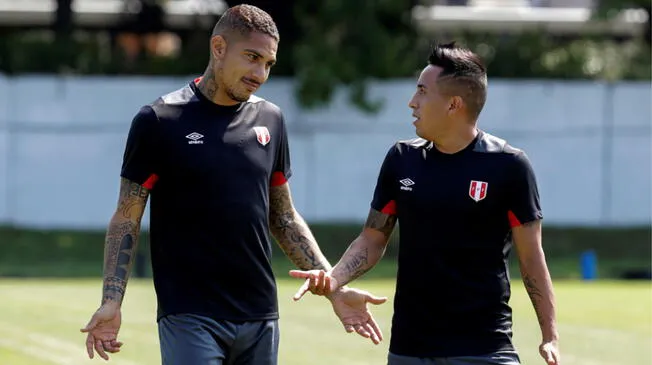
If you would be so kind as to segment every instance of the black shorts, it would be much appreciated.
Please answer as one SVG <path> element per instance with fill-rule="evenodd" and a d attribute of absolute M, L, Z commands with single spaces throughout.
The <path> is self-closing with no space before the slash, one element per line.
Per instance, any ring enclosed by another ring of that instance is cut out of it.
<path fill-rule="evenodd" d="M 243 322 L 217 321 L 207 317 L 191 314 L 182 314 L 178 315 L 169 315 L 161 319 L 158 324 L 162 361 L 162 365 L 277 365 L 279 342 L 279 335 L 278 320 Z"/>

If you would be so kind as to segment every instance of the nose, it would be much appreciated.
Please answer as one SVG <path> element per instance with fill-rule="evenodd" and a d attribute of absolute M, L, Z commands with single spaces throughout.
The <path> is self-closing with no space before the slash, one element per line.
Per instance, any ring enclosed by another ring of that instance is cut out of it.
<path fill-rule="evenodd" d="M 260 65 L 254 68 L 252 75 L 252 79 L 261 84 L 262 84 L 266 81 L 267 75 L 267 70 L 265 66 L 264 65 Z"/>
<path fill-rule="evenodd" d="M 409 100 L 408 105 L 410 109 L 416 110 L 418 106 L 416 102 L 414 97 L 413 97 Z"/>

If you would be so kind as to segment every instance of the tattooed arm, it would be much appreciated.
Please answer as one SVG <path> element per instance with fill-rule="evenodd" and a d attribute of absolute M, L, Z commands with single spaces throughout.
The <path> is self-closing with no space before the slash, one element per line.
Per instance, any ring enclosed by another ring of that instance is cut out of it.
<path fill-rule="evenodd" d="M 555 299 L 553 291 L 553 287 L 542 247 L 541 226 L 541 220 L 537 220 L 512 228 L 513 239 L 517 250 L 520 265 L 520 269 L 525 287 L 530 298 L 537 316 L 541 330 L 544 342 L 554 341 L 558 341 L 558 334 L 556 322 L 555 303 Z"/>
<path fill-rule="evenodd" d="M 389 239 L 396 223 L 396 216 L 386 214 L 371 208 L 363 230 L 359 236 L 353 241 L 338 263 L 334 267 L 332 273 L 333 278 L 336 279 L 337 285 L 341 287 L 361 276 L 375 266 L 384 254 Z"/>
<path fill-rule="evenodd" d="M 298 267 L 303 270 L 319 269 L 330 270 L 331 266 L 321 251 L 307 224 L 295 209 L 292 202 L 290 191 L 288 182 L 284 184 L 270 188 L 270 203 L 269 222 L 271 232 L 278 242 L 278 244 L 291 261 Z"/>
<path fill-rule="evenodd" d="M 117 209 L 110 222 L 105 240 L 104 261 L 104 276 L 102 304 L 110 303 L 120 305 L 124 297 L 127 283 L 133 263 L 140 231 L 140 224 L 150 191 L 140 185 L 123 178 L 121 180 L 119 198 Z"/>

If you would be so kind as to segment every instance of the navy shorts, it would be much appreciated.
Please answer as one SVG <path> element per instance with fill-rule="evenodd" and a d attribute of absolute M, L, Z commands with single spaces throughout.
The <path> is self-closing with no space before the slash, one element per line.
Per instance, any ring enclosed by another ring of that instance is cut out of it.
<path fill-rule="evenodd" d="M 388 365 L 520 365 L 520 360 L 518 354 L 514 351 L 504 351 L 480 356 L 469 356 L 438 358 L 421 358 L 397 355 L 395 354 L 389 353 L 388 358 Z"/>
<path fill-rule="evenodd" d="M 162 363 L 164 365 L 277 365 L 279 341 L 279 329 L 277 320 L 243 322 L 217 321 L 207 317 L 191 314 L 167 315 L 159 320 L 158 324 Z"/>

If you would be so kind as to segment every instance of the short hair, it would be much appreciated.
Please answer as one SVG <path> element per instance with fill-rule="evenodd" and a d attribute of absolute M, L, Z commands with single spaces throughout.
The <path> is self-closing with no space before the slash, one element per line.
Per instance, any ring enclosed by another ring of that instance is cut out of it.
<path fill-rule="evenodd" d="M 455 41 L 445 44 L 440 44 L 434 45 L 428 59 L 428 64 L 439 67 L 442 69 L 437 82 L 442 86 L 443 93 L 448 93 L 452 96 L 459 96 L 461 97 L 474 118 L 477 118 L 482 110 L 486 101 L 487 93 L 487 75 L 486 67 L 478 55 L 465 48 L 456 46 Z"/>
<path fill-rule="evenodd" d="M 222 15 L 214 27 L 212 35 L 221 35 L 226 38 L 235 33 L 246 37 L 252 32 L 258 32 L 266 34 L 272 37 L 278 42 L 280 38 L 277 27 L 271 16 L 263 10 L 254 6 L 245 4 L 241 4 L 227 9 Z"/>

